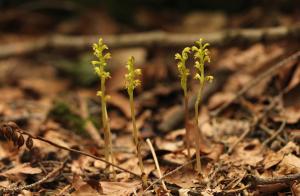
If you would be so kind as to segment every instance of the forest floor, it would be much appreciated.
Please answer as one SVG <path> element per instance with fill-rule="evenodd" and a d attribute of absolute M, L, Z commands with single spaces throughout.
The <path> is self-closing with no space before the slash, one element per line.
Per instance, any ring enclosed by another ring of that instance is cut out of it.
<path fill-rule="evenodd" d="M 228 40 L 227 44 L 213 43 L 209 48 L 212 61 L 206 67 L 209 74 L 214 76 L 214 81 L 205 87 L 199 117 L 201 136 L 200 148 L 202 167 L 202 176 L 195 173 L 195 149 L 194 144 L 195 128 L 191 127 L 187 140 L 185 138 L 183 96 L 174 55 L 182 50 L 185 44 L 165 45 L 138 45 L 118 47 L 118 43 L 107 41 L 114 44 L 111 49 L 112 59 L 107 66 L 112 76 L 107 82 L 108 98 L 108 113 L 113 145 L 115 177 L 106 170 L 107 165 L 104 161 L 103 129 L 101 125 L 100 98 L 96 96 L 99 81 L 90 62 L 93 58 L 90 43 L 86 42 L 76 48 L 53 45 L 49 48 L 37 46 L 36 39 L 49 35 L 49 29 L 54 28 L 52 33 L 73 35 L 84 34 L 103 35 L 122 33 L 136 33 L 134 29 L 117 23 L 104 12 L 99 13 L 96 8 L 78 18 L 57 23 L 56 19 L 43 13 L 13 9 L 1 13 L 0 25 L 3 32 L 0 38 L 0 115 L 1 121 L 0 154 L 0 194 L 16 195 L 156 195 L 300 195 L 300 56 L 299 31 L 295 37 L 283 36 L 279 39 L 264 37 L 259 41 L 252 40 L 235 44 L 235 40 Z M 251 25 L 255 28 L 268 26 L 267 19 L 262 19 L 263 11 L 257 8 L 243 15 L 225 16 L 221 13 L 209 13 L 213 21 L 206 21 L 207 13 L 173 17 L 182 18 L 181 27 L 167 23 L 169 17 L 142 9 L 138 12 L 136 23 L 145 28 L 159 28 L 169 32 L 194 33 L 200 30 L 192 27 L 196 24 L 205 25 L 207 33 L 218 32 L 224 28 L 237 28 Z M 135 91 L 135 100 L 137 127 L 140 131 L 140 137 L 145 141 L 149 138 L 154 147 L 163 178 L 158 174 L 149 146 L 144 142 L 141 146 L 145 172 L 148 177 L 148 185 L 143 187 L 132 135 L 132 126 L 129 100 L 124 85 L 124 76 L 126 72 L 126 61 L 131 54 L 135 57 L 137 67 L 142 69 L 141 86 Z M 192 79 L 194 74 L 192 61 L 187 63 L 192 73 L 188 83 L 190 102 L 190 121 L 194 116 L 193 110 L 198 83 Z M 279 26 L 295 26 L 295 16 L 280 16 Z M 190 160 L 186 147 L 187 142 L 192 146 Z M 19 16 L 27 16 L 27 21 L 22 20 Z M 166 184 L 167 190 L 162 187 L 162 180 Z M 8 133 L 8 127 L 13 131 Z M 15 24 L 14 28 L 8 24 Z M 26 42 L 30 45 L 21 45 Z"/>

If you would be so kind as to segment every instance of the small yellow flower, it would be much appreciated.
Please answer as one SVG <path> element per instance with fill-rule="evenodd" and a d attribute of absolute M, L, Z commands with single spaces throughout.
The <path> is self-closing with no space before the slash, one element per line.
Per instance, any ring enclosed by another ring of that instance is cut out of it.
<path fill-rule="evenodd" d="M 181 86 L 185 94 L 187 93 L 187 78 L 190 73 L 188 68 L 187 68 L 185 64 L 188 58 L 188 54 L 190 53 L 191 49 L 192 48 L 187 47 L 183 49 L 182 54 L 176 53 L 175 56 L 175 60 L 179 60 L 177 65 L 179 73 L 179 77 L 181 78 Z"/>
<path fill-rule="evenodd" d="M 93 45 L 94 54 L 98 59 L 99 60 L 95 60 L 91 61 L 92 65 L 94 66 L 94 70 L 97 75 L 101 78 L 102 78 L 106 79 L 110 77 L 110 76 L 109 72 L 106 72 L 105 69 L 106 65 L 107 67 L 107 63 L 106 61 L 111 58 L 111 54 L 108 52 L 104 54 L 103 55 L 104 50 L 106 50 L 108 49 L 107 45 L 104 44 L 102 38 L 100 38 L 97 45 L 95 42 Z"/>
<path fill-rule="evenodd" d="M 141 81 L 137 78 L 142 75 L 141 69 L 136 69 L 134 68 L 134 64 L 135 60 L 133 56 L 131 56 L 128 60 L 126 67 L 128 71 L 128 72 L 125 76 L 125 85 L 126 89 L 130 92 L 134 92 L 132 91 L 137 87 L 141 85 Z"/>

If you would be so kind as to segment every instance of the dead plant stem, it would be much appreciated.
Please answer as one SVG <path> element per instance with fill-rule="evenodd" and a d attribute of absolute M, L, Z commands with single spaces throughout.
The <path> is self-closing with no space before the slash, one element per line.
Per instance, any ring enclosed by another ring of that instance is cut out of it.
<path fill-rule="evenodd" d="M 151 142 L 148 138 L 146 141 L 151 151 L 155 164 L 159 177 L 160 178 L 162 178 L 162 175 L 158 161 L 155 151 Z M 168 190 L 164 182 L 164 180 L 161 180 L 162 185 L 166 192 L 167 190 L 168 192 Z"/>

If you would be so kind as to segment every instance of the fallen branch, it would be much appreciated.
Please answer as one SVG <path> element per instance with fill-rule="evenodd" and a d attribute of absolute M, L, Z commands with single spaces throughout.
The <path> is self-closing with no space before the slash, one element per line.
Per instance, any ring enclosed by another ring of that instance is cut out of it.
<path fill-rule="evenodd" d="M 68 161 L 68 159 L 66 159 L 60 166 L 55 169 L 54 169 L 41 179 L 38 181 L 34 183 L 27 185 L 20 186 L 9 188 L 0 188 L 0 193 L 1 195 L 5 193 L 13 193 L 18 192 L 22 190 L 26 190 L 31 189 L 43 183 L 52 177 L 57 173 L 61 171 L 64 168 Z"/>
<path fill-rule="evenodd" d="M 300 180 L 300 173 L 296 173 L 298 174 L 292 174 L 284 176 L 269 178 L 261 178 L 253 175 L 248 177 L 249 178 L 251 183 L 253 187 L 260 185 L 267 185 L 280 183 L 284 183 L 286 184 L 296 180 Z"/>
<path fill-rule="evenodd" d="M 16 43 L 5 44 L 0 46 L 0 58 L 4 58 L 10 56 L 27 54 L 50 48 L 51 49 L 62 49 L 66 48 L 77 49 L 85 49 L 90 47 L 92 43 L 96 42 L 100 36 L 105 40 L 105 43 L 111 48 L 138 47 L 150 47 L 154 46 L 159 47 L 180 47 L 193 44 L 195 40 L 197 40 L 201 37 L 214 46 L 230 44 L 249 43 L 260 42 L 258 41 L 279 40 L 285 38 L 300 38 L 300 25 L 296 25 L 290 27 L 284 26 L 255 29 L 239 29 L 227 30 L 218 32 L 189 34 L 172 33 L 159 31 L 139 33 L 116 35 L 85 35 L 79 36 L 57 35 L 51 35 L 29 41 Z"/>
<path fill-rule="evenodd" d="M 164 190 L 168 192 L 168 191 L 168 190 L 164 181 L 162 178 L 162 175 L 158 161 L 155 151 L 151 142 L 150 139 L 147 139 L 146 141 L 149 147 L 153 157 L 157 172 L 158 172 L 159 177 L 161 180 L 162 186 L 164 189 Z M 169 196 L 169 194 L 168 193 L 165 195 Z"/>

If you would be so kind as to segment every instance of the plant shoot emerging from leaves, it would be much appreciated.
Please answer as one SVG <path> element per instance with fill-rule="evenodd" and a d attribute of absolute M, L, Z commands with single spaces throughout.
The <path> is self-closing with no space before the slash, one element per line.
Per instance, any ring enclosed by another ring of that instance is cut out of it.
<path fill-rule="evenodd" d="M 198 118 L 199 114 L 199 105 L 201 102 L 204 85 L 205 85 L 206 81 L 210 82 L 213 80 L 213 76 L 205 76 L 205 72 L 204 67 L 206 62 L 210 64 L 210 61 L 209 52 L 207 48 L 209 45 L 208 43 L 202 44 L 203 40 L 201 38 L 198 42 L 197 40 L 195 44 L 199 46 L 193 46 L 192 49 L 194 52 L 194 57 L 196 61 L 195 63 L 196 73 L 194 77 L 194 79 L 199 80 L 199 82 L 200 86 L 197 94 L 197 98 L 195 104 L 195 119 L 196 135 L 195 140 L 196 138 L 196 169 L 198 173 L 201 173 L 200 149 L 200 134 Z"/>
<path fill-rule="evenodd" d="M 111 58 L 111 54 L 108 52 L 104 54 L 103 52 L 109 48 L 104 44 L 102 39 L 100 38 L 97 45 L 96 43 L 93 44 L 93 48 L 94 54 L 97 58 L 97 60 L 92 61 L 92 65 L 94 66 L 94 70 L 97 75 L 99 76 L 100 80 L 100 89 L 101 90 L 97 91 L 97 96 L 101 97 L 101 101 L 102 123 L 104 132 L 105 152 L 105 160 L 110 162 L 110 158 L 113 163 L 112 150 L 112 145 L 110 129 L 106 103 L 109 97 L 110 96 L 106 95 L 105 88 L 105 83 L 108 78 L 110 78 L 110 73 L 105 70 L 105 69 L 107 65 L 107 60 Z"/>
<path fill-rule="evenodd" d="M 184 96 L 188 95 L 187 94 L 187 78 L 190 74 L 189 70 L 186 66 L 186 62 L 188 58 L 188 54 L 189 54 L 191 50 L 189 47 L 185 47 L 187 48 L 184 48 L 181 55 L 178 53 L 175 54 L 175 60 L 179 60 L 178 65 L 177 63 L 180 79 L 181 77 L 181 86 L 184 92 Z"/>
<path fill-rule="evenodd" d="M 178 64 L 177 64 L 180 80 L 181 78 L 181 88 L 183 89 L 184 95 L 184 106 L 185 116 L 185 120 L 186 138 L 185 136 L 187 150 L 188 152 L 188 158 L 190 158 L 190 147 L 188 139 L 189 133 L 188 123 L 189 117 L 188 112 L 189 114 L 188 105 L 188 99 L 187 80 L 190 73 L 189 69 L 186 66 L 186 62 L 188 58 L 188 56 L 191 51 L 192 50 L 188 47 L 187 47 L 183 49 L 182 54 L 176 53 L 175 56 L 175 60 L 178 60 Z"/>
<path fill-rule="evenodd" d="M 125 86 L 127 90 L 129 97 L 130 101 L 130 105 L 132 121 L 133 130 L 132 130 L 134 142 L 136 146 L 137 156 L 138 156 L 139 166 L 141 170 L 142 174 L 142 176 L 145 175 L 144 171 L 144 167 L 143 165 L 141 152 L 140 148 L 139 133 L 137 129 L 135 116 L 134 99 L 133 93 L 135 88 L 141 85 L 141 83 L 138 77 L 141 76 L 141 69 L 135 69 L 134 64 L 135 61 L 133 56 L 131 56 L 128 60 L 126 67 L 128 69 L 128 73 L 125 76 Z M 145 184 L 146 183 L 145 179 L 143 183 Z"/>

